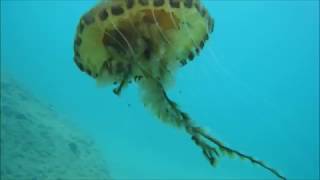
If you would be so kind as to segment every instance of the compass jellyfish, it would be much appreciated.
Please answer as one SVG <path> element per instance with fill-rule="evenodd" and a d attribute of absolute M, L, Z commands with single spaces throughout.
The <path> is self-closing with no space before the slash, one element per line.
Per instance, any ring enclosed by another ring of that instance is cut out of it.
<path fill-rule="evenodd" d="M 215 166 L 219 157 L 223 155 L 240 157 L 260 166 L 269 171 L 279 178 L 286 179 L 278 172 L 261 161 L 228 147 L 196 125 L 189 115 L 185 112 L 167 95 L 166 90 L 171 86 L 176 73 L 179 68 L 191 63 L 200 52 L 211 35 L 214 28 L 214 20 L 199 0 L 105 0 L 100 2 L 82 16 L 77 27 L 74 43 L 74 61 L 78 68 L 96 80 L 97 84 L 102 85 L 117 84 L 113 91 L 116 95 L 120 96 L 124 88 L 131 83 L 137 83 L 141 91 L 143 104 L 149 109 L 161 120 L 178 128 L 184 129 L 186 133 L 190 135 L 191 139 L 200 149 L 211 165 Z"/>

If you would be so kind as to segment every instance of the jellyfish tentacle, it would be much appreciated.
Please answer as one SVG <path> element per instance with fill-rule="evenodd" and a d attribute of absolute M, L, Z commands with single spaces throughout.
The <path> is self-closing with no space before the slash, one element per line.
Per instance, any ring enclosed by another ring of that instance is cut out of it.
<path fill-rule="evenodd" d="M 279 172 L 272 168 L 268 166 L 264 163 L 261 161 L 256 159 L 251 156 L 244 154 L 238 151 L 233 149 L 226 146 L 225 146 L 215 138 L 211 136 L 201 129 L 197 128 L 196 133 L 197 133 L 206 139 L 213 143 L 217 145 L 222 152 L 226 152 L 227 154 L 232 155 L 234 154 L 241 158 L 246 159 L 250 161 L 254 164 L 256 164 L 268 170 L 275 175 L 281 179 L 287 179 L 279 173 Z"/>
<path fill-rule="evenodd" d="M 121 81 L 119 85 L 119 86 L 114 89 L 113 90 L 114 94 L 117 94 L 115 95 L 120 96 L 122 90 L 125 84 L 127 83 L 128 79 L 128 75 L 127 73 Z"/>
<path fill-rule="evenodd" d="M 204 155 L 212 166 L 215 166 L 220 155 L 225 155 L 232 156 L 236 155 L 242 159 L 248 160 L 254 164 L 256 164 L 263 168 L 267 170 L 279 178 L 285 180 L 286 178 L 279 173 L 274 169 L 268 166 L 264 163 L 256 159 L 251 156 L 244 154 L 238 151 L 224 145 L 218 140 L 204 131 L 203 128 L 196 126 L 193 122 L 189 115 L 181 110 L 176 103 L 169 98 L 162 84 L 153 77 L 147 76 L 147 78 L 139 84 L 144 91 L 143 98 L 145 105 L 151 109 L 160 119 L 166 122 L 176 126 L 184 129 L 187 133 L 191 135 L 191 138 L 197 146 L 201 148 Z M 210 146 L 209 142 L 214 143 Z"/>

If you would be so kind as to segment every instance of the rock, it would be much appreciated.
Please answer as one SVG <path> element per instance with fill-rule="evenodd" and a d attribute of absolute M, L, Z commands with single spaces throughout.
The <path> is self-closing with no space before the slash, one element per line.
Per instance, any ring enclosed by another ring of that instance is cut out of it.
<path fill-rule="evenodd" d="M 69 122 L 61 117 L 51 106 L 46 105 L 34 97 L 10 78 L 4 78 L 7 76 L 2 74 L 1 83 L 1 179 L 5 180 L 18 179 L 43 180 L 47 179 L 54 180 L 67 180 L 88 179 L 93 180 L 111 179 L 103 156 L 99 153 L 92 140 L 82 133 Z"/>

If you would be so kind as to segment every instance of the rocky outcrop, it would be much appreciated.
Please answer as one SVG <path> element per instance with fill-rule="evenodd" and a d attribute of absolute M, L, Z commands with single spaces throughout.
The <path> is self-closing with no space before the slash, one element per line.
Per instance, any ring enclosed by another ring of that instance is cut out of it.
<path fill-rule="evenodd" d="M 40 180 L 50 179 L 51 180 L 67 180 L 86 179 L 90 180 L 107 179 L 111 179 L 106 168 L 104 157 L 100 155 L 92 140 L 86 136 L 60 116 L 51 106 L 46 105 L 38 100 L 12 80 L 2 75 L 1 82 L 1 179 L 5 180 L 9 179 Z"/>

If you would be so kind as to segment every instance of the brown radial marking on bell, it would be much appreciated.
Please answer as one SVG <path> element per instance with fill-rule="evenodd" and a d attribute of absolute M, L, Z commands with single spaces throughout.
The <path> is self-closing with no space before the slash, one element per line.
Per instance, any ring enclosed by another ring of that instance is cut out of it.
<path fill-rule="evenodd" d="M 145 12 L 145 15 L 143 17 L 143 21 L 148 24 L 155 24 L 157 21 L 155 16 L 155 18 L 151 15 L 150 15 L 148 10 L 146 14 Z"/>
<path fill-rule="evenodd" d="M 203 49 L 204 45 L 204 41 L 201 41 L 200 44 L 199 48 L 200 46 L 200 49 Z"/>
<path fill-rule="evenodd" d="M 91 76 L 92 76 L 92 72 L 88 69 L 89 70 L 85 70 L 88 75 Z"/>
<path fill-rule="evenodd" d="M 78 62 L 76 63 L 78 67 L 80 70 L 80 71 L 84 72 L 84 68 L 82 64 Z"/>
<path fill-rule="evenodd" d="M 194 59 L 194 56 L 193 52 L 190 52 L 188 56 L 189 60 L 193 61 L 192 60 Z"/>
<path fill-rule="evenodd" d="M 74 50 L 74 54 L 78 59 L 80 56 L 78 48 L 75 48 Z"/>
<path fill-rule="evenodd" d="M 79 27 L 79 32 L 82 33 L 84 29 L 84 25 L 80 20 Z"/>
<path fill-rule="evenodd" d="M 131 9 L 132 8 L 134 4 L 134 0 L 126 0 L 127 4 L 127 9 Z"/>
<path fill-rule="evenodd" d="M 199 55 L 200 50 L 201 49 L 197 48 L 195 50 L 197 55 L 198 53 Z"/>
<path fill-rule="evenodd" d="M 179 8 L 180 6 L 180 0 L 169 0 L 169 3 L 172 8 Z"/>
<path fill-rule="evenodd" d="M 124 9 L 120 6 L 119 5 L 115 5 L 111 7 L 111 12 L 112 14 L 117 16 L 123 14 L 124 13 Z"/>
<path fill-rule="evenodd" d="M 83 72 L 84 72 L 84 68 L 82 64 L 80 63 L 76 63 L 79 69 Z"/>
<path fill-rule="evenodd" d="M 99 17 L 101 21 L 103 21 L 107 19 L 109 14 L 108 13 L 106 9 L 105 8 L 103 9 L 99 12 Z"/>
<path fill-rule="evenodd" d="M 143 6 L 145 6 L 149 4 L 149 0 L 139 0 L 139 3 Z"/>
<path fill-rule="evenodd" d="M 210 38 L 209 37 L 207 33 L 204 37 L 204 41 L 206 41 Z"/>
<path fill-rule="evenodd" d="M 74 56 L 73 59 L 75 63 L 80 62 L 80 58 L 76 56 Z"/>
<path fill-rule="evenodd" d="M 74 42 L 74 44 L 77 48 L 78 47 L 80 46 L 82 41 L 80 37 L 78 36 L 77 36 Z"/>
<path fill-rule="evenodd" d="M 187 64 L 187 61 L 184 59 L 180 61 L 181 65 L 184 66 Z"/>
<path fill-rule="evenodd" d="M 203 6 L 200 10 L 200 13 L 202 17 L 206 17 L 207 15 L 207 11 Z"/>
<path fill-rule="evenodd" d="M 79 68 L 83 73 L 84 69 L 83 65 L 79 62 L 78 57 L 74 57 L 74 61 L 78 68 Z"/>
<path fill-rule="evenodd" d="M 164 0 L 154 0 L 153 3 L 153 4 L 155 7 L 159 7 L 164 5 Z"/>
<path fill-rule="evenodd" d="M 95 22 L 95 20 L 93 16 L 89 13 L 85 14 L 82 18 L 85 24 L 88 25 L 89 25 Z"/>
<path fill-rule="evenodd" d="M 193 0 L 185 0 L 184 2 L 184 6 L 188 8 L 191 8 L 193 3 Z"/>

